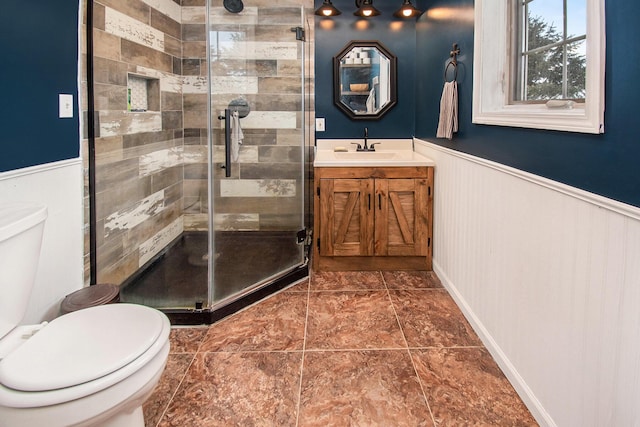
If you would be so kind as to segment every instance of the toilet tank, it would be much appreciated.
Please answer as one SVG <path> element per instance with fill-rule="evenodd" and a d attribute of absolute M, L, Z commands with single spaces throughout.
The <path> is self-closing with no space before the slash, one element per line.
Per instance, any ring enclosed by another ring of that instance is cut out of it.
<path fill-rule="evenodd" d="M 0 203 L 0 339 L 4 336 L 22 321 L 25 314 L 35 279 L 39 260 L 44 224 L 48 212 L 44 205 L 27 202 Z"/>

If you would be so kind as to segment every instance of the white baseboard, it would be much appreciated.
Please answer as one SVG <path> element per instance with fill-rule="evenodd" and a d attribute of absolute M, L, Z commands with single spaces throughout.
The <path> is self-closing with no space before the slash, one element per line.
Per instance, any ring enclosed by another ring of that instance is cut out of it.
<path fill-rule="evenodd" d="M 534 417 L 541 426 L 547 426 L 552 427 L 556 425 L 550 416 L 521 376 L 514 365 L 510 361 L 497 343 L 493 338 L 461 294 L 440 266 L 436 259 L 433 262 L 433 269 L 468 321 L 485 346 L 501 369 Z"/>

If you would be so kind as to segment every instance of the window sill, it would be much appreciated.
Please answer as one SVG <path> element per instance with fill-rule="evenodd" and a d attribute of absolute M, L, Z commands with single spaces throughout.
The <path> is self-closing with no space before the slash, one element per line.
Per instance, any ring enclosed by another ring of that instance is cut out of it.
<path fill-rule="evenodd" d="M 472 123 L 479 124 L 505 126 L 529 128 L 598 134 L 604 132 L 603 124 L 598 120 L 589 119 L 585 106 L 581 106 L 571 109 L 549 109 L 543 105 L 510 105 L 494 111 L 486 112 L 482 112 L 474 114 Z"/>

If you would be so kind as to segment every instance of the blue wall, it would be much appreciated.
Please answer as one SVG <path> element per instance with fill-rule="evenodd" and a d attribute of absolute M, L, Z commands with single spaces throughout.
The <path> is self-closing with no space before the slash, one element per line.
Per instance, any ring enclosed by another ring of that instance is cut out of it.
<path fill-rule="evenodd" d="M 459 151 L 465 152 L 633 205 L 640 207 L 640 139 L 638 133 L 637 105 L 640 94 L 640 48 L 636 42 L 640 39 L 640 27 L 636 19 L 640 14 L 640 2 L 628 0 L 606 1 L 607 41 L 605 135 L 595 135 L 550 131 L 544 131 L 471 124 L 473 49 L 473 22 L 465 18 L 473 14 L 473 0 L 436 0 L 429 3 L 429 9 L 444 8 L 454 12 L 451 20 L 434 20 L 423 14 L 416 27 L 417 41 L 417 74 L 420 78 L 416 86 L 416 136 Z M 442 90 L 442 72 L 453 42 L 459 43 L 462 53 L 460 60 L 462 74 L 459 79 L 459 132 L 452 141 L 435 139 L 439 110 L 439 101 Z"/>
<path fill-rule="evenodd" d="M 396 19 L 391 15 L 402 5 L 402 1 L 378 0 L 373 5 L 381 11 L 382 15 L 366 20 L 353 16 L 355 9 L 354 0 L 335 0 L 331 2 L 343 13 L 339 16 L 329 19 L 316 17 L 315 32 L 315 93 L 316 117 L 324 117 L 326 121 L 326 131 L 316 133 L 316 138 L 362 138 L 364 127 L 368 127 L 370 138 L 411 138 L 415 127 L 413 114 L 415 103 L 414 85 L 415 77 L 415 19 L 405 20 Z M 397 56 L 398 103 L 378 121 L 353 120 L 333 105 L 333 56 L 342 50 L 351 40 L 378 40 L 392 53 Z M 322 4 L 322 0 L 315 0 L 316 9 Z M 361 24 L 366 24 L 366 28 L 359 29 Z"/>
<path fill-rule="evenodd" d="M 451 13 L 425 14 L 416 21 L 397 21 L 391 15 L 401 1 L 380 0 L 373 2 L 384 14 L 369 21 L 371 27 L 364 31 L 356 30 L 353 0 L 335 0 L 334 4 L 344 13 L 333 19 L 334 28 L 325 29 L 316 17 L 316 117 L 326 117 L 327 131 L 315 134 L 319 138 L 361 137 L 364 125 L 369 127 L 371 136 L 384 138 L 417 136 L 447 147 L 500 163 L 636 206 L 640 207 L 640 140 L 637 136 L 636 106 L 640 92 L 640 48 L 635 41 L 640 40 L 640 28 L 635 17 L 640 16 L 640 3 L 628 0 L 606 1 L 607 41 L 605 135 L 595 135 L 471 124 L 473 56 L 473 0 L 422 0 L 417 3 L 419 8 Z M 333 106 L 331 58 L 351 39 L 378 39 L 399 57 L 399 102 L 380 122 L 353 121 Z M 459 131 L 452 141 L 435 139 L 443 81 L 443 71 L 453 42 L 461 47 L 459 79 Z M 395 31 L 391 27 L 393 22 L 402 22 L 402 28 Z M 432 19 L 433 14 L 447 18 Z M 316 8 L 322 3 L 316 0 Z"/>
<path fill-rule="evenodd" d="M 393 19 L 391 15 L 400 1 L 375 1 L 383 15 L 370 20 L 368 29 L 356 29 L 353 0 L 335 0 L 334 4 L 344 13 L 333 19 L 333 28 L 324 28 L 320 19 L 316 19 L 316 116 L 326 118 L 327 131 L 316 135 L 321 138 L 360 137 L 364 126 L 368 126 L 372 138 L 409 137 L 413 135 L 434 141 L 442 145 L 501 163 L 640 207 L 640 140 L 637 136 L 636 104 L 640 90 L 640 48 L 635 41 L 640 40 L 640 27 L 634 18 L 640 15 L 640 3 L 627 0 L 606 3 L 607 45 L 605 135 L 593 135 L 476 125 L 471 124 L 473 41 L 473 22 L 463 18 L 471 15 L 474 0 L 437 0 L 428 2 L 429 9 L 451 8 L 454 12 L 452 20 L 434 20 L 425 15 L 416 22 Z M 2 130 L 0 134 L 0 172 L 79 156 L 79 122 L 76 104 L 73 119 L 58 119 L 58 93 L 71 93 L 77 101 L 77 36 L 78 2 L 70 0 L 33 0 L 28 2 L 5 0 L 0 18 L 0 47 L 5 57 L 0 72 L 3 101 L 1 109 Z M 332 104 L 332 56 L 353 39 L 379 40 L 398 57 L 398 104 L 378 122 L 351 120 Z M 460 130 L 452 142 L 435 138 L 444 65 L 453 42 L 460 44 L 459 108 Z"/>
<path fill-rule="evenodd" d="M 2 99 L 0 110 L 0 119 L 2 126 L 0 133 L 0 172 L 67 159 L 79 157 L 79 126 L 77 102 L 78 98 L 78 0 L 73 0 L 3 0 L 0 16 L 0 50 L 4 58 L 0 70 L 0 92 Z M 58 119 L 58 93 L 74 94 L 74 119 Z"/>

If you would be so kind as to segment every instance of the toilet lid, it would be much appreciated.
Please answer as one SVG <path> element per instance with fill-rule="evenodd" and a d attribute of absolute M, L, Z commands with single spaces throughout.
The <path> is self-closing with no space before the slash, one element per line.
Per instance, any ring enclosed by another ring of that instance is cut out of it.
<path fill-rule="evenodd" d="M 91 381 L 111 373 L 130 363 L 150 348 L 160 335 L 163 327 L 163 315 L 158 311 L 145 306 L 130 304 L 112 304 L 84 309 L 56 318 L 0 362 L 0 383 L 9 388 L 22 391 L 44 391 L 69 387 Z"/>
<path fill-rule="evenodd" d="M 32 227 L 41 222 L 47 217 L 47 211 L 46 206 L 31 202 L 13 202 L 0 204 L 0 241 L 4 241 L 17 234 Z"/>

